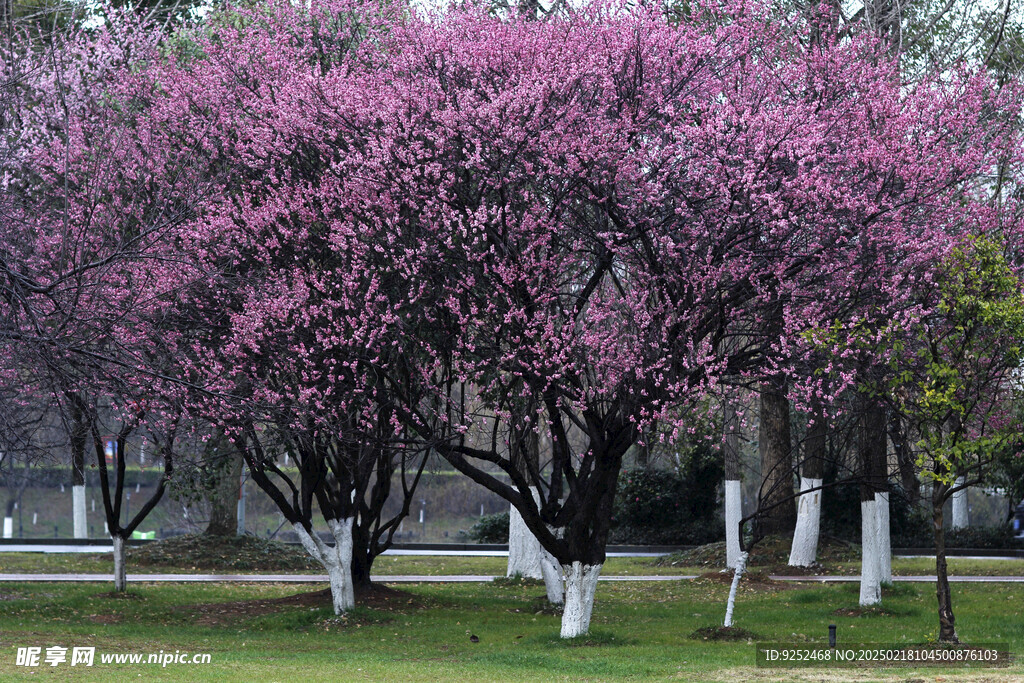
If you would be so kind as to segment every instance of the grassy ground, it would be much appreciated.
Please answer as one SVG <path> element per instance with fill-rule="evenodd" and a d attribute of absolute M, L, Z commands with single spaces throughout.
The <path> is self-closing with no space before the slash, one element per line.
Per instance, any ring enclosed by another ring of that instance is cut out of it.
<path fill-rule="evenodd" d="M 447 575 L 459 574 L 482 575 L 503 575 L 508 561 L 502 557 L 418 556 L 381 556 L 375 562 L 373 572 L 380 575 Z M 112 573 L 111 554 L 76 553 L 56 554 L 2 552 L 0 556 L 0 573 L 59 573 L 63 572 Z M 602 572 L 606 575 L 698 575 L 716 568 L 704 565 L 682 564 L 657 564 L 649 558 L 609 558 Z M 948 559 L 950 575 L 978 576 L 983 575 L 1024 576 L 1024 560 L 969 559 L 952 557 Z M 129 557 L 128 568 L 130 573 L 177 573 L 197 570 L 195 564 L 169 561 L 143 565 Z M 923 558 L 893 558 L 894 575 L 929 575 L 935 572 L 934 559 Z M 198 570 L 222 573 L 309 573 L 322 574 L 323 570 L 312 564 L 304 570 L 279 568 L 271 562 L 265 570 L 254 564 L 249 570 L 235 567 L 207 568 Z M 814 573 L 849 575 L 860 573 L 859 561 L 831 563 Z M 792 569 L 776 565 L 759 565 L 755 563 L 752 567 L 783 574 L 792 573 Z"/>
<path fill-rule="evenodd" d="M 31 668 L 59 680 L 110 680 L 123 677 L 165 680 L 291 680 L 314 681 L 383 680 L 424 681 L 583 680 L 820 681 L 925 679 L 1007 681 L 1024 679 L 1024 665 L 963 676 L 963 671 L 923 669 L 894 671 L 826 669 L 788 670 L 755 668 L 753 643 L 708 641 L 688 637 L 699 628 L 720 624 L 728 584 L 713 577 L 692 582 L 602 584 L 598 590 L 591 636 L 580 642 L 563 642 L 557 637 L 559 617 L 543 609 L 542 588 L 536 586 L 480 584 L 406 586 L 377 593 L 345 619 L 334 618 L 324 598 L 297 586 L 134 584 L 128 598 L 112 597 L 103 586 L 83 584 L 6 584 L 0 587 L 0 679 L 11 680 L 30 671 L 14 665 L 17 646 L 95 646 L 98 658 L 91 670 L 64 664 Z M 899 585 L 886 591 L 882 609 L 858 613 L 856 585 L 797 586 L 752 582 L 741 587 L 736 622 L 760 638 L 795 643 L 826 642 L 828 623 L 837 623 L 840 643 L 869 642 L 890 644 L 924 642 L 935 633 L 936 623 L 933 589 L 926 585 Z M 969 642 L 1005 642 L 1016 652 L 1024 645 L 1024 598 L 1016 585 L 958 585 L 953 588 L 960 636 Z M 161 652 L 210 653 L 210 665 L 102 664 L 101 654 Z"/>
<path fill-rule="evenodd" d="M 374 563 L 373 571 L 374 575 L 504 575 L 508 561 L 503 557 L 427 556 L 380 556 Z M 0 556 L 0 573 L 109 573 L 114 570 L 110 553 L 24 553 L 2 552 Z M 609 558 L 603 570 L 604 575 L 666 575 L 699 574 L 705 572 L 706 568 L 675 566 L 654 566 L 648 558 Z M 128 559 L 128 573 L 177 573 L 197 571 L 195 564 L 176 562 L 141 565 Z M 238 569 L 230 567 L 197 570 L 218 573 L 246 574 L 253 573 L 324 574 L 324 569 L 312 567 L 302 570 L 282 570 L 272 564 L 266 569 Z"/>

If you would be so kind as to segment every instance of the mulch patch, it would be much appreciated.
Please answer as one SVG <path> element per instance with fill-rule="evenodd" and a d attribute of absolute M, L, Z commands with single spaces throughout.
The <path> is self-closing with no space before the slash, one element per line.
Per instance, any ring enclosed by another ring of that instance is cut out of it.
<path fill-rule="evenodd" d="M 705 545 L 656 558 L 652 564 L 659 566 L 691 566 L 724 567 L 726 563 L 726 545 L 724 541 Z M 748 566 L 761 568 L 766 567 L 787 566 L 792 544 L 792 535 L 771 535 L 759 541 L 750 552 Z M 848 564 L 860 559 L 860 547 L 842 540 L 823 535 L 819 539 L 817 557 L 818 563 L 831 570 L 833 566 Z M 788 570 L 776 573 L 792 573 Z"/>
<path fill-rule="evenodd" d="M 741 641 L 756 640 L 760 638 L 757 634 L 739 627 L 711 626 L 698 629 L 689 635 L 689 639 L 700 640 L 725 641 Z"/>
<path fill-rule="evenodd" d="M 809 567 L 793 566 L 786 564 L 777 564 L 767 567 L 767 572 L 772 575 L 793 576 L 818 576 L 824 573 L 821 565 L 817 563 Z"/>
<path fill-rule="evenodd" d="M 128 560 L 132 566 L 164 566 L 219 571 L 293 571 L 314 570 L 323 571 L 323 567 L 302 548 L 275 541 L 249 536 L 237 536 L 221 537 L 198 534 L 174 537 L 128 549 Z"/>
<path fill-rule="evenodd" d="M 329 608 L 333 605 L 329 589 L 307 592 L 279 598 L 251 600 L 221 603 L 186 605 L 177 607 L 175 611 L 186 612 L 195 615 L 195 622 L 202 625 L 217 626 L 236 623 L 240 619 L 249 619 L 278 612 L 290 607 Z M 423 599 L 401 590 L 374 583 L 368 590 L 356 591 L 356 603 L 358 607 L 381 611 L 400 612 L 424 608 L 428 605 Z"/>
<path fill-rule="evenodd" d="M 99 594 L 96 597 L 107 599 L 122 600 L 142 600 L 143 596 L 137 593 L 125 591 L 120 592 L 116 591 L 112 591 Z"/>
<path fill-rule="evenodd" d="M 123 622 L 123 616 L 119 614 L 96 614 L 94 615 L 89 615 L 85 618 L 91 623 L 107 625 L 117 624 Z"/>
<path fill-rule="evenodd" d="M 847 616 L 851 617 L 872 616 L 894 616 L 893 612 L 883 608 L 877 607 L 866 607 L 862 608 L 841 608 L 834 610 L 831 614 L 835 616 Z"/>
<path fill-rule="evenodd" d="M 790 582 L 777 581 L 771 578 L 769 574 L 758 571 L 747 571 L 741 578 L 740 583 L 740 587 L 768 588 L 777 589 L 790 589 L 796 587 Z M 700 575 L 697 580 L 710 582 L 725 585 L 731 585 L 733 578 L 733 572 L 712 571 L 714 572 L 706 572 Z"/>

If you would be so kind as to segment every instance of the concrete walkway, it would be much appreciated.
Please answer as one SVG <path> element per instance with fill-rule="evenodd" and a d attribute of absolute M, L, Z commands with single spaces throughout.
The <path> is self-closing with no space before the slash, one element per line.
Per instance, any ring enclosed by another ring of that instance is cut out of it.
<path fill-rule="evenodd" d="M 269 574 L 127 574 L 127 581 L 132 583 L 149 582 L 171 582 L 194 583 L 218 582 L 323 583 L 328 581 L 327 575 Z M 0 573 L 0 582 L 113 582 L 113 574 L 56 574 Z M 449 575 L 439 576 L 417 575 L 374 575 L 371 580 L 382 583 L 460 583 L 489 582 L 499 577 L 489 575 Z M 772 580 L 795 582 L 859 582 L 860 576 L 788 576 L 772 575 Z M 696 575 L 655 576 L 601 576 L 600 581 L 614 581 L 629 582 L 650 581 L 655 582 L 689 580 L 696 579 Z M 979 583 L 1024 583 L 1024 576 L 949 576 L 950 582 Z M 936 576 L 921 575 L 917 576 L 894 576 L 894 582 L 935 583 Z"/>
<path fill-rule="evenodd" d="M 327 575 L 309 574 L 127 574 L 127 581 L 132 583 L 147 582 L 171 582 L 194 583 L 218 582 L 285 583 L 323 583 L 328 581 Z M 489 575 L 372 575 L 372 581 L 382 583 L 478 583 L 489 582 L 500 577 Z M 113 574 L 54 574 L 0 573 L 0 582 L 113 582 Z M 601 576 L 600 581 L 676 581 L 698 578 L 694 575 L 674 575 L 672 576 Z"/>

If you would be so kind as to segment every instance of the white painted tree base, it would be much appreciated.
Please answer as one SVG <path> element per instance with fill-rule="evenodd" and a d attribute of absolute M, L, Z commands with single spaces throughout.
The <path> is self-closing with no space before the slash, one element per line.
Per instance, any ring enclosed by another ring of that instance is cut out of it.
<path fill-rule="evenodd" d="M 859 604 L 864 607 L 881 603 L 881 570 L 879 528 L 876 498 L 870 500 L 861 500 L 862 528 L 862 559 Z"/>
<path fill-rule="evenodd" d="M 334 613 L 341 614 L 355 607 L 354 588 L 351 571 L 353 547 L 352 530 L 354 517 L 328 520 L 327 524 L 335 541 L 334 547 L 327 546 L 317 534 L 309 534 L 301 524 L 293 524 L 293 528 L 296 532 L 303 546 L 311 556 L 323 565 L 328 574 Z"/>
<path fill-rule="evenodd" d="M 725 513 L 727 564 L 727 568 L 735 568 L 741 555 L 739 532 L 739 524 L 742 518 L 742 503 L 741 482 L 737 480 L 725 480 Z"/>
<path fill-rule="evenodd" d="M 808 567 L 815 563 L 820 530 L 821 492 L 822 479 L 801 477 L 798 515 L 788 564 L 791 566 Z M 812 489 L 820 489 L 809 493 L 804 493 Z"/>
<path fill-rule="evenodd" d="M 729 593 L 725 618 L 723 623 L 724 627 L 732 627 L 736 597 L 739 583 L 742 577 L 745 572 L 748 553 L 742 551 L 734 569 L 734 574 Z"/>
<path fill-rule="evenodd" d="M 112 536 L 113 548 L 114 570 L 114 588 L 115 592 L 124 592 L 126 589 L 126 572 L 125 541 L 121 536 Z"/>
<path fill-rule="evenodd" d="M 951 499 L 951 529 L 959 529 L 969 527 L 969 517 L 967 493 L 967 489 L 965 488 L 952 494 Z M 955 480 L 955 486 L 962 486 L 964 482 L 964 478 L 960 477 Z"/>
<path fill-rule="evenodd" d="M 571 564 L 562 566 L 566 582 L 565 600 L 561 625 L 561 638 L 574 638 L 588 633 L 591 619 L 596 588 L 602 565 L 585 565 L 578 561 Z"/>
<path fill-rule="evenodd" d="M 13 518 L 5 515 L 3 523 L 3 538 L 13 538 Z"/>
<path fill-rule="evenodd" d="M 875 496 L 878 525 L 879 571 L 880 582 L 888 584 L 892 583 L 891 552 L 891 534 L 889 510 L 889 492 L 877 492 Z"/>
<path fill-rule="evenodd" d="M 84 485 L 73 485 L 72 491 L 73 536 L 77 539 L 83 539 L 88 537 L 87 516 L 86 498 Z"/>
<path fill-rule="evenodd" d="M 542 548 L 541 566 L 548 600 L 551 604 L 560 605 L 564 605 L 565 595 L 565 587 L 560 565 L 558 563 L 552 555 Z"/>
<path fill-rule="evenodd" d="M 530 531 L 516 507 L 511 506 L 509 520 L 509 552 L 506 576 L 519 575 L 523 577 L 539 579 L 544 578 L 542 563 L 542 547 L 535 535 Z M 536 487 L 530 487 L 530 491 L 535 501 L 539 501 L 539 494 Z"/>

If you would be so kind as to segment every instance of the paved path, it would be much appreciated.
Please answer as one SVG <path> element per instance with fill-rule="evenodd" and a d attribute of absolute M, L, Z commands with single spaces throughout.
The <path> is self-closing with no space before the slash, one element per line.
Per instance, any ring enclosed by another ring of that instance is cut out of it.
<path fill-rule="evenodd" d="M 234 574 L 127 574 L 127 582 L 173 582 L 194 583 L 217 582 L 321 583 L 329 581 L 327 575 L 309 574 Z M 489 582 L 499 577 L 490 575 L 372 575 L 372 581 L 384 583 L 472 583 Z M 0 573 L 0 582 L 113 582 L 113 574 L 29 574 L 25 573 L 9 574 Z M 698 578 L 694 575 L 674 575 L 672 576 L 601 576 L 600 581 L 674 581 Z"/>
<path fill-rule="evenodd" d="M 313 583 L 328 582 L 327 575 L 267 574 L 127 574 L 127 582 L 182 582 L 186 583 L 225 582 Z M 54 574 L 0 573 L 0 582 L 113 582 L 113 574 Z M 383 583 L 457 583 L 488 582 L 498 577 L 490 575 L 451 575 L 439 576 L 417 575 L 374 575 L 371 580 Z M 860 576 L 788 576 L 772 575 L 773 580 L 796 582 L 856 582 L 860 580 Z M 949 576 L 950 582 L 1005 583 L 1024 583 L 1024 576 Z M 656 576 L 600 576 L 601 581 L 675 581 L 696 579 L 696 575 Z M 933 583 L 937 580 L 935 576 L 922 575 L 918 576 L 896 576 L 893 581 Z"/>

